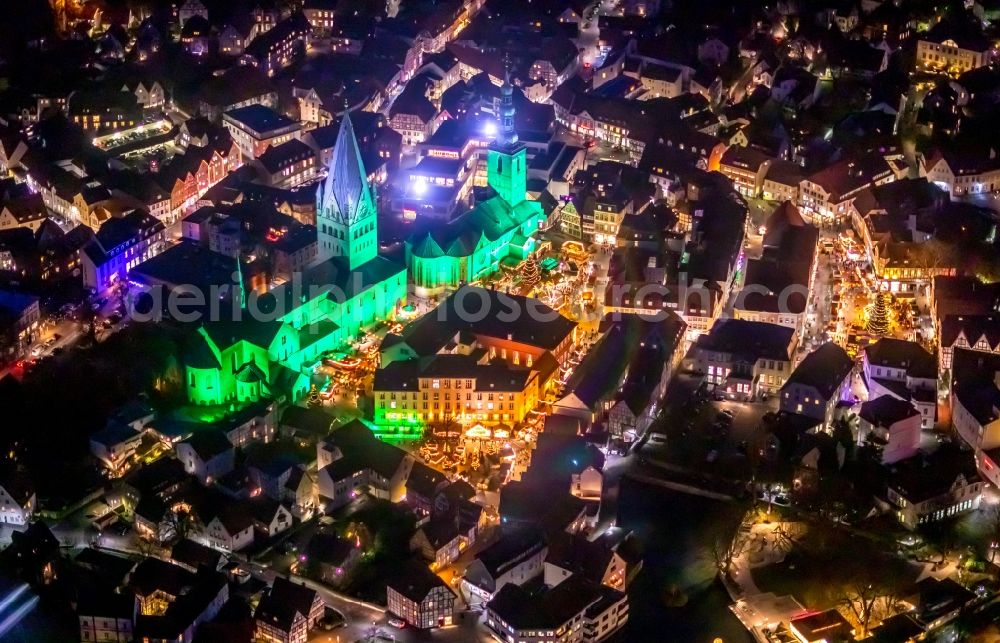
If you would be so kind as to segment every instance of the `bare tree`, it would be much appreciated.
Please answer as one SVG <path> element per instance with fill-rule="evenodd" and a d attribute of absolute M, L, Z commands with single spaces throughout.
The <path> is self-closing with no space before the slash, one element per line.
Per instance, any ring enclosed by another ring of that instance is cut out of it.
<path fill-rule="evenodd" d="M 787 553 L 797 546 L 799 542 L 788 530 L 785 523 L 780 522 L 775 524 L 772 534 L 774 540 L 775 548 L 783 551 Z"/>
<path fill-rule="evenodd" d="M 1000 505 L 996 505 L 988 514 L 988 532 L 990 540 L 988 545 L 989 559 L 991 563 L 995 563 L 998 549 L 1000 549 Z"/>
<path fill-rule="evenodd" d="M 180 508 L 167 512 L 165 519 L 168 532 L 178 540 L 183 540 L 189 535 L 197 529 L 199 522 L 197 516 L 190 510 Z"/>
<path fill-rule="evenodd" d="M 852 565 L 855 569 L 847 586 L 842 602 L 851 612 L 859 626 L 858 639 L 868 636 L 871 625 L 876 625 L 884 619 L 899 612 L 901 607 L 900 590 L 902 586 L 902 569 L 895 560 L 884 561 L 884 564 L 873 564 L 874 561 L 859 561 Z"/>
<path fill-rule="evenodd" d="M 730 574 L 734 560 L 742 554 L 746 546 L 746 540 L 737 535 L 731 539 L 720 538 L 713 541 L 711 547 L 713 557 L 717 567 L 726 575 Z"/>
<path fill-rule="evenodd" d="M 858 582 L 852 584 L 848 589 L 843 602 L 850 610 L 860 627 L 859 638 L 867 636 L 869 626 L 875 609 L 875 605 L 880 595 L 878 588 L 866 579 L 858 579 Z"/>

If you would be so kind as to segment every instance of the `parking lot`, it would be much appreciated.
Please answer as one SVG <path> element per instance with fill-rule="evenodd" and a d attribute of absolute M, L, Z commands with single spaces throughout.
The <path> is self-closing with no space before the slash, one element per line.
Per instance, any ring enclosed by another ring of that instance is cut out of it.
<path fill-rule="evenodd" d="M 728 478 L 739 477 L 749 472 L 746 449 L 760 426 L 764 413 L 777 410 L 777 398 L 763 402 L 715 401 L 706 393 L 692 395 L 686 403 L 668 408 L 672 409 L 661 420 L 654 424 L 649 436 L 639 450 L 641 456 L 691 470 L 716 474 Z"/>

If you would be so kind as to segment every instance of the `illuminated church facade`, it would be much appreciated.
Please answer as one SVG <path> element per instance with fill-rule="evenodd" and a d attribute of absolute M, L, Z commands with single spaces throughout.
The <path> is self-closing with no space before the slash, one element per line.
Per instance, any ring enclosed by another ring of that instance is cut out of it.
<path fill-rule="evenodd" d="M 206 321 L 192 337 L 185 351 L 185 376 L 189 402 L 205 405 L 252 402 L 263 397 L 287 396 L 298 401 L 310 390 L 308 367 L 324 353 L 348 345 L 367 327 L 393 317 L 407 299 L 407 268 L 379 255 L 376 201 L 363 165 L 356 137 L 349 116 L 344 114 L 326 179 L 317 191 L 318 260 L 297 279 L 279 285 L 244 309 L 240 321 Z M 264 314 L 252 314 L 251 308 Z"/>
<path fill-rule="evenodd" d="M 501 132 L 487 151 L 487 182 L 496 194 L 465 213 L 446 223 L 435 223 L 431 229 L 413 235 L 406 243 L 406 262 L 416 295 L 429 296 L 456 289 L 463 284 L 477 281 L 498 271 L 503 262 L 516 263 L 530 255 L 537 247 L 536 235 L 545 217 L 541 203 L 526 198 L 527 167 L 525 146 L 519 142 L 514 126 L 515 111 L 512 98 L 513 88 L 507 79 L 501 89 Z"/>

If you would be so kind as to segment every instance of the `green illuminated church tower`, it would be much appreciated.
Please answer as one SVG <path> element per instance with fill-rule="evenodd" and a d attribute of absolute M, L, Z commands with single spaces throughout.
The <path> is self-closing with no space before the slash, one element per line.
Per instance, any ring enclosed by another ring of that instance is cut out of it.
<path fill-rule="evenodd" d="M 488 151 L 488 183 L 510 206 L 515 206 L 526 199 L 526 147 L 519 142 L 514 123 L 515 113 L 513 102 L 513 89 L 507 73 L 501 91 L 501 100 L 500 113 L 501 127 L 498 136 Z"/>
<path fill-rule="evenodd" d="M 317 261 L 291 280 L 277 285 L 258 299 L 255 306 L 269 318 L 246 312 L 237 320 L 206 320 L 186 342 L 184 358 L 188 398 L 193 404 L 206 405 L 241 404 L 285 394 L 293 402 L 305 398 L 311 388 L 312 364 L 326 353 L 349 346 L 359 335 L 374 324 L 392 318 L 407 299 L 407 268 L 378 253 L 376 202 L 365 171 L 349 115 L 344 115 L 325 181 L 317 191 Z"/>
<path fill-rule="evenodd" d="M 378 252 L 377 220 L 375 200 L 364 170 L 360 152 L 348 112 L 344 113 L 327 176 L 317 195 L 317 228 L 320 260 L 336 257 L 346 257 L 350 269 L 354 270 L 376 257 Z"/>
<path fill-rule="evenodd" d="M 496 195 L 478 203 L 471 209 L 449 221 L 429 220 L 422 223 L 406 243 L 406 258 L 410 279 L 418 296 L 434 296 L 468 283 L 475 283 L 499 271 L 502 264 L 513 268 L 538 249 L 536 237 L 545 219 L 541 203 L 527 197 L 527 176 L 526 147 L 519 142 L 515 127 L 514 89 L 507 73 L 501 90 L 500 131 L 496 140 L 487 150 L 487 180 Z"/>

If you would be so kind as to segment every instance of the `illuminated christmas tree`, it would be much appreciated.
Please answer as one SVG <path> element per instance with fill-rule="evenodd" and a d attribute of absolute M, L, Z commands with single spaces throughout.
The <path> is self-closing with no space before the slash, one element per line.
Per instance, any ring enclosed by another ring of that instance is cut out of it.
<path fill-rule="evenodd" d="M 532 257 L 527 260 L 522 264 L 521 273 L 521 279 L 522 283 L 532 288 L 540 282 L 540 267 L 537 261 Z"/>
<path fill-rule="evenodd" d="M 314 408 L 321 405 L 321 401 L 318 390 L 315 384 L 313 384 L 309 392 L 307 400 L 307 405 Z"/>
<path fill-rule="evenodd" d="M 876 296 L 875 303 L 868 309 L 867 331 L 873 335 L 881 337 L 888 333 L 890 325 L 889 310 L 888 306 L 890 294 L 886 292 L 879 292 Z"/>

